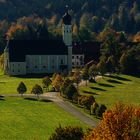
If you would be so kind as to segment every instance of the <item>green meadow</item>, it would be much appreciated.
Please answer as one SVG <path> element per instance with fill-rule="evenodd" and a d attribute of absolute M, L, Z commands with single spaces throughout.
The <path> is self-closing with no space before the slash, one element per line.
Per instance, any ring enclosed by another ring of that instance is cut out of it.
<path fill-rule="evenodd" d="M 27 93 L 31 93 L 31 91 L 32 87 L 36 84 L 40 84 L 41 86 L 42 82 L 42 78 L 33 78 L 23 77 L 25 78 L 17 77 L 11 77 L 7 75 L 3 75 L 2 71 L 0 74 L 0 94 L 13 94 L 17 93 L 17 89 L 16 91 L 18 85 L 21 81 L 24 82 L 27 88 Z"/>
<path fill-rule="evenodd" d="M 108 108 L 112 107 L 115 103 L 120 102 L 126 103 L 127 104 L 140 105 L 140 78 L 138 77 L 131 76 L 125 75 L 114 75 L 110 76 L 104 76 L 103 78 L 99 79 L 98 79 L 97 83 L 89 83 L 88 86 L 85 86 L 80 88 L 81 94 L 88 95 L 93 95 L 98 103 L 106 105 Z"/>
<path fill-rule="evenodd" d="M 38 101 L 26 100 L 22 98 L 12 98 L 8 97 L 4 99 L 6 100 L 0 100 L 0 139 L 3 140 L 48 140 L 48 139 L 54 131 L 56 127 L 58 127 L 60 123 L 62 126 L 66 126 L 70 125 L 75 126 L 80 126 L 84 128 L 85 129 L 89 127 L 83 123 L 79 120 L 69 114 L 52 102 L 44 102 Z"/>

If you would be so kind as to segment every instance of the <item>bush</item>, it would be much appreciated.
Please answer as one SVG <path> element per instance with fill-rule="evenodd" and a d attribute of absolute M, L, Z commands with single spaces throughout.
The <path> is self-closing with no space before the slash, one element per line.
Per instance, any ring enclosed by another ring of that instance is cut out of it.
<path fill-rule="evenodd" d="M 49 139 L 50 140 L 82 140 L 84 134 L 82 128 L 80 127 L 74 127 L 68 126 L 64 128 L 63 129 L 60 125 L 59 127 L 55 129 L 55 131 Z"/>

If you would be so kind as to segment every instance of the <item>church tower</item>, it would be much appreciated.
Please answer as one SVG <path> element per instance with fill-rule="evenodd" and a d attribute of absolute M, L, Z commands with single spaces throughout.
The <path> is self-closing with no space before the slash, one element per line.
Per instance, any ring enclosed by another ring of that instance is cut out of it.
<path fill-rule="evenodd" d="M 63 40 L 65 44 L 68 48 L 68 69 L 69 71 L 72 70 L 72 28 L 71 21 L 71 17 L 69 13 L 68 6 L 66 6 L 66 11 L 63 17 L 62 22 L 62 30 Z"/>

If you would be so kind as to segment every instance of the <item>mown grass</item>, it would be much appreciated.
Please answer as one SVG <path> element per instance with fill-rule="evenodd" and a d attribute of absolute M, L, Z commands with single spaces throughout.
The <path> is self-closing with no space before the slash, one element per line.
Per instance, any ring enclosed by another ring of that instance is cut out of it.
<path fill-rule="evenodd" d="M 138 77 L 131 76 L 125 75 L 115 75 L 111 76 L 105 76 L 101 79 L 98 80 L 97 83 L 88 83 L 90 84 L 86 87 L 81 87 L 80 90 L 81 94 L 88 95 L 93 95 L 98 103 L 103 104 L 104 104 L 109 108 L 113 106 L 116 102 L 121 102 L 129 104 L 140 105 L 140 78 Z"/>
<path fill-rule="evenodd" d="M 8 97 L 4 100 L 0 100 L 0 139 L 3 140 L 47 140 L 54 131 L 56 127 L 58 127 L 60 123 L 62 126 L 66 126 L 70 125 L 75 126 L 80 126 L 84 128 L 85 129 L 89 127 L 83 123 L 60 108 L 52 102 L 45 102 L 35 101 L 25 100 L 21 98 L 12 98 Z"/>

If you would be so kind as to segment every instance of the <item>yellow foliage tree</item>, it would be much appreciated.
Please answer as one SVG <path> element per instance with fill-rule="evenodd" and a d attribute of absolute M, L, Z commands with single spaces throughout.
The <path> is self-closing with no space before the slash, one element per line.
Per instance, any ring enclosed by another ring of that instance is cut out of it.
<path fill-rule="evenodd" d="M 84 140 L 140 140 L 140 108 L 131 106 L 125 105 L 121 103 L 117 103 L 114 108 L 105 112 L 103 116 L 103 119 L 97 128 L 96 128 L 90 133 L 85 136 Z"/>

